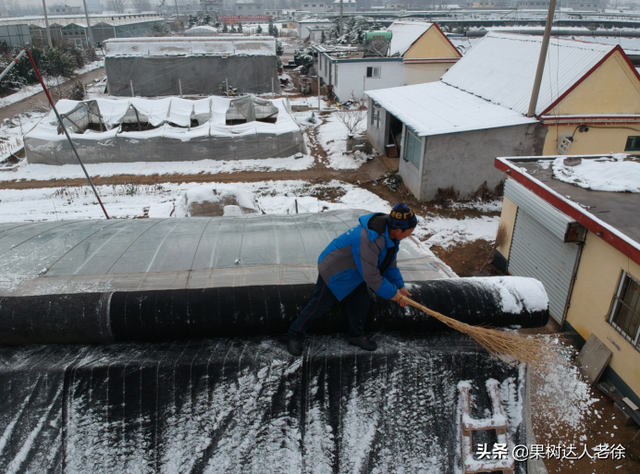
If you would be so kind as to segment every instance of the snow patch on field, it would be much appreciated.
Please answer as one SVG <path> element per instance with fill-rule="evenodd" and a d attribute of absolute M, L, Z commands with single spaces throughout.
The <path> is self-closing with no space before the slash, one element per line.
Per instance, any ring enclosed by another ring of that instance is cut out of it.
<path fill-rule="evenodd" d="M 434 216 L 419 217 L 418 226 L 414 234 L 418 238 L 429 246 L 440 246 L 444 248 L 463 243 L 478 240 L 494 241 L 498 229 L 500 218 L 496 216 L 485 216 L 477 218 L 468 218 L 460 220 L 451 218 L 446 218 Z"/>

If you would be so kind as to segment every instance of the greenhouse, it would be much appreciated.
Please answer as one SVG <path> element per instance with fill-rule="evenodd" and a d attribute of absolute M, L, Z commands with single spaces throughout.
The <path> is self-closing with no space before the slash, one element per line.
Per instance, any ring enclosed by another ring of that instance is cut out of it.
<path fill-rule="evenodd" d="M 113 39 L 104 42 L 105 50 L 105 67 L 107 78 L 107 88 L 110 95 L 154 97 L 174 95 L 210 95 L 226 93 L 229 89 L 239 94 L 249 93 L 254 94 L 279 92 L 277 69 L 276 40 L 272 37 L 217 37 L 196 37 Z"/>
<path fill-rule="evenodd" d="M 233 98 L 213 96 L 205 99 L 191 100 L 175 97 L 153 100 L 135 98 L 110 100 L 100 99 L 79 102 L 67 100 L 58 101 L 57 108 L 84 163 L 93 163 L 174 161 L 259 159 L 290 156 L 306 150 L 300 126 L 293 116 L 287 99 L 266 100 L 252 96 Z M 40 123 L 25 135 L 24 139 L 27 162 L 55 165 L 77 164 L 77 160 L 52 110 Z"/>
<path fill-rule="evenodd" d="M 63 473 L 180 472 L 258 473 L 266 463 L 278 465 L 272 472 L 453 472 L 469 460 L 459 423 L 499 425 L 498 442 L 513 445 L 536 442 L 530 434 L 528 373 L 492 356 L 466 335 L 452 331 L 415 309 L 373 296 L 367 330 L 377 334 L 379 350 L 366 354 L 345 342 L 346 319 L 343 307 L 336 306 L 313 328 L 303 358 L 294 358 L 286 351 L 285 330 L 313 293 L 317 256 L 332 239 L 353 226 L 365 211 L 347 210 L 310 214 L 202 218 L 74 221 L 0 224 L 0 433 L 0 470 L 10 472 L 50 471 Z M 397 262 L 415 299 L 462 320 L 507 325 L 537 326 L 547 324 L 547 306 L 531 304 L 533 292 L 544 303 L 545 292 L 526 278 L 457 278 L 417 241 L 405 239 Z M 496 442 L 490 431 L 478 431 L 474 443 Z M 508 459 L 502 463 L 527 473 L 526 463 Z"/>

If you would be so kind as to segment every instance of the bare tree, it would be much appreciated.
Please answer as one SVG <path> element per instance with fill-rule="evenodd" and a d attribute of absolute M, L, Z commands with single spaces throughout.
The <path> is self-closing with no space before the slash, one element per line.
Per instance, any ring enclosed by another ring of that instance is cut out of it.
<path fill-rule="evenodd" d="M 18 4 L 17 0 L 0 0 L 0 11 L 6 12 L 9 16 L 13 16 L 18 13 L 17 12 L 18 8 Z"/>
<path fill-rule="evenodd" d="M 151 11 L 151 7 L 150 0 L 130 0 L 131 6 L 136 9 L 137 12 Z"/>
<path fill-rule="evenodd" d="M 109 0 L 109 4 L 108 2 L 110 8 L 117 13 L 124 13 L 127 0 Z"/>
<path fill-rule="evenodd" d="M 347 129 L 349 138 L 353 137 L 356 133 L 359 125 L 367 118 L 367 110 L 363 99 L 356 99 L 352 93 L 352 98 L 347 105 L 342 105 L 336 115 L 337 120 L 343 124 Z"/>

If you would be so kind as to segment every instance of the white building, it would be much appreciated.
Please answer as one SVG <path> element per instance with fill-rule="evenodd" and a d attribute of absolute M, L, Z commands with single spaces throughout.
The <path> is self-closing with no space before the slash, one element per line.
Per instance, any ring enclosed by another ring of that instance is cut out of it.
<path fill-rule="evenodd" d="M 322 1 L 314 0 L 305 0 L 300 3 L 300 9 L 307 12 L 312 13 L 324 13 L 331 10 L 331 4 L 329 0 L 320 0 Z"/>
<path fill-rule="evenodd" d="M 439 28 L 434 23 L 403 21 L 395 21 L 382 35 L 390 37 L 388 54 L 384 57 L 374 57 L 365 55 L 362 46 L 338 46 L 318 45 L 314 47 L 318 53 L 318 73 L 325 83 L 332 86 L 332 91 L 339 100 L 349 100 L 352 96 L 362 99 L 364 90 L 374 90 L 437 81 L 453 65 L 460 59 L 461 55 Z"/>
<path fill-rule="evenodd" d="M 357 11 L 358 7 L 356 0 L 342 0 L 343 13 L 352 13 Z M 340 12 L 341 0 L 335 0 L 332 5 L 333 7 L 333 12 Z"/>

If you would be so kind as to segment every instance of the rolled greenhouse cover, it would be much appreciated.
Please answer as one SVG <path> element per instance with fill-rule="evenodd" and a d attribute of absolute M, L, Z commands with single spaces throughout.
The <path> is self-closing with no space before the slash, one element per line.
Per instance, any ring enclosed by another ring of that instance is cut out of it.
<path fill-rule="evenodd" d="M 166 341 L 204 338 L 284 334 L 291 323 L 311 298 L 314 284 L 296 285 L 266 285 L 210 288 L 131 291 L 30 296 L 0 297 L 0 344 L 53 343 L 100 343 L 130 341 Z M 498 327 L 542 327 L 548 322 L 548 299 L 543 287 L 537 280 L 521 277 L 475 278 L 447 279 L 407 283 L 407 287 L 416 301 L 438 312 L 472 325 L 483 324 Z M 367 332 L 396 331 L 416 333 L 443 330 L 442 323 L 420 311 L 410 307 L 404 307 L 373 294 L 366 328 Z M 347 321 L 343 306 L 337 305 L 314 325 L 312 332 L 328 334 L 347 331 Z"/>

